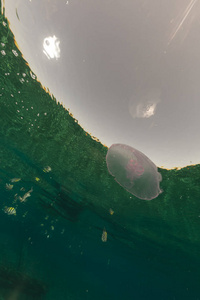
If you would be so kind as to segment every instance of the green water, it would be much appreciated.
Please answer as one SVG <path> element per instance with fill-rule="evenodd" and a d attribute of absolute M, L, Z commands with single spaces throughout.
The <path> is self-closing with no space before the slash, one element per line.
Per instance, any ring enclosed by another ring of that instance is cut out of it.
<path fill-rule="evenodd" d="M 101 143 L 92 139 L 57 101 L 42 89 L 14 43 L 14 39 L 6 19 L 1 14 L 0 27 L 0 194 L 0 299 L 61 299 L 200 299 L 200 249 L 200 165 L 187 167 L 180 170 L 169 170 L 159 169 L 163 179 L 160 185 L 164 192 L 152 201 L 143 201 L 131 195 L 115 182 L 107 170 L 105 158 L 107 150 Z M 109 236 L 107 242 L 102 242 L 101 238 L 104 228 Z M 6 207 L 13 207 L 16 211 L 16 215 L 8 214 Z M 28 191 L 32 191 L 25 201 L 20 201 Z M 14 178 L 20 178 L 20 181 L 10 182 Z M 111 208 L 115 213 L 110 213 Z"/>

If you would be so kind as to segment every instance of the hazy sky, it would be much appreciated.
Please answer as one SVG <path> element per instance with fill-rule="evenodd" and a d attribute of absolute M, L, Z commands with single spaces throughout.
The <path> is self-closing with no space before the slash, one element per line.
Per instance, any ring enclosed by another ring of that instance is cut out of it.
<path fill-rule="evenodd" d="M 5 0 L 6 13 L 21 51 L 42 84 L 47 87 L 64 106 L 70 110 L 83 128 L 108 146 L 114 143 L 125 143 L 141 151 L 159 166 L 168 168 L 200 163 L 200 80 L 200 2 L 196 0 L 119 0 L 59 0 Z"/>

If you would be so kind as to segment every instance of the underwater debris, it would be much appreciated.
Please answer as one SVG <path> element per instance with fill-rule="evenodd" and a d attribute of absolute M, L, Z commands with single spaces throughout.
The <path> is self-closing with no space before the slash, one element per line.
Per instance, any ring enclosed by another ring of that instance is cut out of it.
<path fill-rule="evenodd" d="M 101 238 L 102 242 L 107 242 L 107 232 L 105 228 L 104 228 Z"/>
<path fill-rule="evenodd" d="M 5 206 L 3 209 L 4 212 L 9 215 L 16 215 L 16 209 L 13 207 L 9 207 Z"/>
<path fill-rule="evenodd" d="M 25 193 L 23 197 L 20 197 L 19 195 L 19 199 L 21 202 L 25 202 L 27 198 L 31 196 L 31 191 L 32 193 L 33 189 L 32 187 L 27 193 Z"/>

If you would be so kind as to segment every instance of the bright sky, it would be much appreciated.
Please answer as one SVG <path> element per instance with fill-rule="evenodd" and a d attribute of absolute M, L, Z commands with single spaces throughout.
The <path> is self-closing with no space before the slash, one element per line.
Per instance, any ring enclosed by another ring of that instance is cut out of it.
<path fill-rule="evenodd" d="M 108 146 L 114 143 L 122 143 L 127 144 L 139 150 L 149 157 L 154 163 L 165 168 L 179 167 L 200 163 L 199 113 L 200 109 L 200 62 L 199 58 L 200 48 L 199 34 L 200 30 L 200 3 L 196 0 L 177 0 L 173 1 L 165 0 L 122 0 L 103 0 L 99 1 L 87 0 L 33 0 L 5 0 L 6 13 L 21 51 L 42 84 L 47 87 L 64 106 L 70 110 L 83 128 Z"/>

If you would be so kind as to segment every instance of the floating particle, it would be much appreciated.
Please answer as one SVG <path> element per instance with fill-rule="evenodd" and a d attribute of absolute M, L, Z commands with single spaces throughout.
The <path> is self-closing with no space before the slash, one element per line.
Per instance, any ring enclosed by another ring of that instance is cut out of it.
<path fill-rule="evenodd" d="M 114 213 L 114 211 L 111 207 L 109 210 L 110 215 L 113 215 Z"/>

